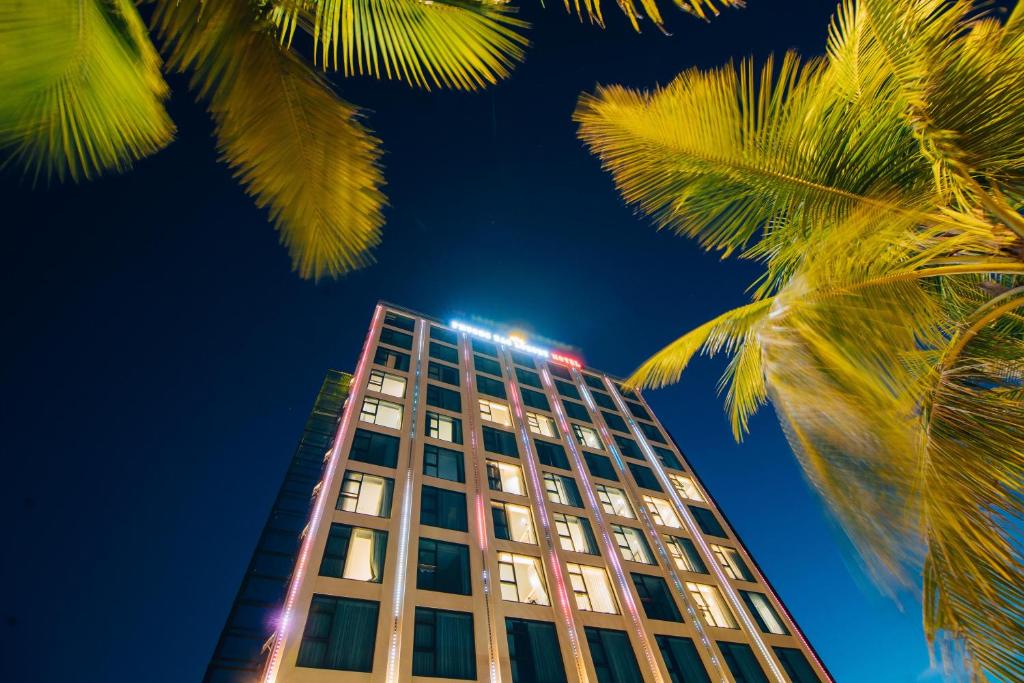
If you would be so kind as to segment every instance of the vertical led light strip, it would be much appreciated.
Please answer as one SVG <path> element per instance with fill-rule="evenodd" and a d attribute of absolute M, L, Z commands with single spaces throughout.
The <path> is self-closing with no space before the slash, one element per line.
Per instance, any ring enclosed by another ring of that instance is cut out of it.
<path fill-rule="evenodd" d="M 605 545 L 605 551 L 621 590 L 623 600 L 643 649 L 643 653 L 656 683 L 663 683 L 663 678 L 646 631 L 643 627 L 637 606 L 630 591 L 621 562 L 618 545 L 612 541 L 603 517 L 603 509 L 598 503 L 588 478 L 583 486 Z M 582 477 L 588 470 L 584 467 L 583 459 L 576 445 L 574 434 L 570 428 L 558 394 L 554 387 L 547 368 L 543 368 L 541 374 L 549 399 L 555 398 L 551 401 L 578 471 Z"/>
<path fill-rule="evenodd" d="M 352 401 L 362 392 L 372 340 L 383 312 L 382 306 L 377 305 L 360 356 L 343 411 L 343 418 L 335 438 L 324 474 L 320 482 L 314 490 L 318 491 L 310 520 L 306 527 L 299 554 L 292 576 L 285 603 L 263 678 L 264 683 L 273 683 L 277 679 L 284 647 L 295 611 L 295 607 L 323 513 L 340 457 L 341 447 L 345 440 L 357 410 Z"/>
<path fill-rule="evenodd" d="M 720 564 L 710 549 L 690 510 L 682 501 L 668 477 L 662 465 L 635 421 L 614 384 L 605 376 L 604 381 L 609 393 L 615 401 L 621 413 L 625 416 L 634 435 L 662 485 L 676 507 L 692 536 L 702 550 L 706 560 L 706 564 L 714 573 L 723 591 L 739 617 L 751 639 L 760 651 L 771 669 L 775 679 L 783 683 L 787 683 L 787 679 L 779 668 L 774 657 L 767 647 L 743 606 L 737 594 L 725 575 Z"/>

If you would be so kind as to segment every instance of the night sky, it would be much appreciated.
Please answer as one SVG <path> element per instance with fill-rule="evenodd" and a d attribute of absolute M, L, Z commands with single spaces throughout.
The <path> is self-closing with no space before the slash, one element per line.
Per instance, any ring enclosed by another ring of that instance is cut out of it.
<path fill-rule="evenodd" d="M 3 409 L 3 627 L 0 679 L 15 682 L 180 682 L 200 680 L 325 370 L 353 368 L 375 302 L 382 298 L 445 319 L 458 312 L 508 322 L 578 347 L 589 365 L 622 376 L 678 334 L 745 300 L 744 288 L 759 274 L 756 264 L 720 260 L 682 238 L 659 232 L 621 203 L 608 176 L 577 140 L 571 116 L 578 94 L 604 82 L 653 87 L 692 65 L 709 67 L 750 54 L 760 57 L 792 47 L 818 55 L 824 43 L 832 2 L 758 0 L 707 25 L 668 8 L 670 37 L 650 27 L 634 35 L 611 2 L 606 2 L 607 31 L 581 24 L 554 2 L 544 11 L 526 0 L 533 45 L 512 78 L 482 93 L 426 93 L 368 79 L 339 81 L 341 96 L 367 109 L 367 123 L 384 141 L 389 209 L 377 265 L 338 280 L 316 284 L 296 278 L 271 226 L 217 161 L 209 121 L 178 78 L 170 108 L 180 132 L 172 146 L 127 173 L 82 185 L 33 190 L 8 174 L 0 183 L 5 227 Z M 724 364 L 701 359 L 678 386 L 647 395 L 839 682 L 885 683 L 931 680 L 917 601 L 910 595 L 901 610 L 872 587 L 799 471 L 770 409 L 753 421 L 753 435 L 740 447 L 733 442 L 714 386 Z"/>

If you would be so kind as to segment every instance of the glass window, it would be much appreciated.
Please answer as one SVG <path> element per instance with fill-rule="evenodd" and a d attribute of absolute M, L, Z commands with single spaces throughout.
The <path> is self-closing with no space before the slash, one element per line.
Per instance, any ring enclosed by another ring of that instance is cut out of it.
<path fill-rule="evenodd" d="M 458 353 L 456 349 L 452 347 L 432 341 L 429 344 L 429 356 L 453 364 L 458 364 Z"/>
<path fill-rule="evenodd" d="M 349 456 L 350 460 L 365 462 L 385 467 L 394 468 L 396 464 L 400 438 L 361 429 L 357 429 L 354 436 Z"/>
<path fill-rule="evenodd" d="M 596 483 L 595 488 L 603 509 L 606 513 L 620 516 L 632 519 L 635 515 L 629 502 L 624 490 L 600 483 Z"/>
<path fill-rule="evenodd" d="M 470 571 L 468 546 L 460 544 L 425 538 L 420 538 L 419 542 L 416 586 L 418 589 L 464 595 L 471 595 Z"/>
<path fill-rule="evenodd" d="M 509 601 L 542 605 L 550 605 L 539 558 L 505 552 L 498 552 L 499 574 L 502 599 Z"/>
<path fill-rule="evenodd" d="M 474 366 L 477 371 L 488 373 L 498 377 L 502 377 L 501 365 L 498 361 L 479 355 L 474 355 Z"/>
<path fill-rule="evenodd" d="M 581 398 L 579 392 L 573 384 L 559 380 L 555 380 L 554 383 L 559 394 L 565 397 L 580 400 Z"/>
<path fill-rule="evenodd" d="M 374 361 L 375 364 L 405 372 L 409 370 L 410 364 L 410 356 L 406 354 L 382 347 L 378 347 L 375 352 Z"/>
<path fill-rule="evenodd" d="M 695 518 L 698 524 L 704 533 L 710 536 L 725 538 L 729 537 L 712 511 L 706 508 L 690 505 L 688 506 Z"/>
<path fill-rule="evenodd" d="M 655 524 L 668 527 L 679 528 L 682 526 L 680 521 L 669 501 L 644 494 L 642 497 Z"/>
<path fill-rule="evenodd" d="M 428 364 L 428 378 L 456 386 L 460 385 L 458 369 L 438 362 L 430 361 Z"/>
<path fill-rule="evenodd" d="M 416 607 L 415 616 L 412 672 L 414 676 L 426 676 L 467 680 L 477 679 L 473 616 L 471 613 Z"/>
<path fill-rule="evenodd" d="M 463 444 L 462 423 L 460 419 L 428 411 L 426 414 L 425 427 L 425 435 L 432 438 L 452 443 Z"/>
<path fill-rule="evenodd" d="M 497 357 L 498 353 L 498 349 L 496 345 L 492 343 L 479 339 L 474 338 L 472 341 L 472 347 L 475 352 L 486 354 L 492 356 Z"/>
<path fill-rule="evenodd" d="M 612 464 L 609 458 L 588 452 L 584 452 L 583 454 L 589 470 L 592 475 L 598 477 L 615 481 L 618 481 L 618 477 Z"/>
<path fill-rule="evenodd" d="M 798 649 L 783 647 L 772 647 L 776 654 L 792 683 L 819 683 L 819 678 L 809 663 L 803 652 Z"/>
<path fill-rule="evenodd" d="M 612 410 L 616 410 L 617 408 L 612 398 L 606 393 L 599 391 L 592 391 L 591 394 L 596 404 L 602 408 Z"/>
<path fill-rule="evenodd" d="M 590 627 L 586 627 L 585 631 L 598 683 L 643 683 L 643 678 L 639 670 L 634 652 L 627 634 L 623 631 Z"/>
<path fill-rule="evenodd" d="M 526 415 L 529 428 L 532 433 L 552 438 L 559 438 L 555 422 L 551 417 L 527 411 Z"/>
<path fill-rule="evenodd" d="M 657 635 L 656 640 L 667 668 L 672 683 L 711 683 L 710 679 L 693 642 L 690 638 L 673 636 Z"/>
<path fill-rule="evenodd" d="M 694 481 L 688 476 L 675 473 L 666 473 L 669 479 L 677 493 L 684 498 L 700 502 L 706 502 L 704 497 L 700 492 Z"/>
<path fill-rule="evenodd" d="M 335 523 L 330 528 L 325 550 L 319 570 L 319 575 L 368 582 L 380 583 L 382 581 L 388 537 L 388 532 Z"/>
<path fill-rule="evenodd" d="M 403 405 L 371 397 L 364 397 L 359 419 L 364 422 L 398 430 L 402 424 Z"/>
<path fill-rule="evenodd" d="M 372 670 L 379 609 L 379 602 L 314 594 L 303 633 L 296 664 L 301 667 L 368 672 Z"/>
<path fill-rule="evenodd" d="M 652 419 L 648 411 L 640 404 L 636 402 L 627 400 L 625 402 L 629 410 L 635 417 L 646 420 L 650 420 Z"/>
<path fill-rule="evenodd" d="M 499 430 L 486 426 L 482 426 L 483 444 L 485 450 L 493 453 L 497 453 L 513 457 L 518 457 L 518 449 L 516 443 L 515 434 Z"/>
<path fill-rule="evenodd" d="M 762 632 L 778 635 L 789 635 L 789 632 L 767 597 L 762 593 L 740 590 L 740 595 L 747 606 Z"/>
<path fill-rule="evenodd" d="M 548 362 L 548 366 L 549 370 L 552 375 L 563 379 L 571 379 L 571 374 L 569 370 L 562 365 Z"/>
<path fill-rule="evenodd" d="M 384 324 L 408 331 L 413 331 L 415 326 L 415 319 L 390 311 L 385 312 Z"/>
<path fill-rule="evenodd" d="M 670 450 L 666 448 L 652 445 L 651 447 L 657 457 L 664 467 L 672 469 L 682 470 L 683 469 L 682 465 L 676 455 Z"/>
<path fill-rule="evenodd" d="M 602 411 L 602 415 L 609 428 L 615 430 L 628 433 L 628 427 L 624 419 L 619 414 L 606 411 Z"/>
<path fill-rule="evenodd" d="M 594 555 L 599 555 L 596 540 L 588 519 L 559 512 L 555 512 L 553 516 L 557 533 L 563 550 Z"/>
<path fill-rule="evenodd" d="M 619 392 L 622 396 L 628 399 L 636 399 L 637 395 L 633 390 L 626 389 L 624 385 L 616 383 L 615 385 Z"/>
<path fill-rule="evenodd" d="M 513 683 L 566 683 L 566 676 L 555 625 L 550 622 L 537 621 L 507 617 L 505 620 L 509 655 Z"/>
<path fill-rule="evenodd" d="M 647 618 L 665 621 L 682 622 L 682 617 L 663 578 L 646 574 L 632 573 L 631 575 L 639 598 L 643 606 Z"/>
<path fill-rule="evenodd" d="M 573 478 L 549 472 L 544 472 L 544 478 L 546 493 L 548 500 L 555 503 L 579 508 L 583 507 L 579 490 Z"/>
<path fill-rule="evenodd" d="M 563 399 L 562 402 L 567 415 L 571 418 L 590 423 L 591 419 L 589 413 L 583 404 L 577 403 Z"/>
<path fill-rule="evenodd" d="M 479 393 L 503 399 L 507 398 L 504 382 L 493 379 L 486 376 L 477 374 L 476 376 L 477 388 Z"/>
<path fill-rule="evenodd" d="M 526 495 L 525 487 L 521 468 L 515 465 L 487 460 L 487 466 L 489 489 L 497 491 L 501 491 L 517 495 Z"/>
<path fill-rule="evenodd" d="M 587 385 L 593 389 L 603 389 L 604 385 L 602 381 L 599 377 L 592 375 L 586 374 L 582 374 L 584 381 Z"/>
<path fill-rule="evenodd" d="M 373 369 L 370 372 L 367 388 L 369 390 L 399 398 L 404 398 L 407 381 L 405 377 Z"/>
<path fill-rule="evenodd" d="M 380 517 L 389 518 L 390 514 L 393 491 L 393 479 L 350 471 L 346 471 L 343 480 L 338 500 L 335 509 Z"/>
<path fill-rule="evenodd" d="M 567 562 L 567 568 L 577 607 L 581 610 L 613 614 L 619 613 L 616 601 L 607 573 L 604 568 Z"/>
<path fill-rule="evenodd" d="M 432 384 L 428 384 L 426 388 L 426 403 L 431 406 L 454 412 L 461 412 L 461 398 L 459 392 Z"/>
<path fill-rule="evenodd" d="M 540 377 L 537 373 L 517 367 L 515 369 L 515 373 L 518 381 L 523 384 L 540 389 L 543 388 Z"/>
<path fill-rule="evenodd" d="M 620 450 L 625 456 L 636 459 L 644 460 L 644 456 L 635 442 L 628 438 L 618 435 L 613 435 L 613 437 Z"/>
<path fill-rule="evenodd" d="M 511 351 L 510 354 L 515 363 L 531 369 L 536 369 L 535 361 L 531 356 L 517 351 Z"/>
<path fill-rule="evenodd" d="M 582 446 L 596 450 L 603 450 L 603 445 L 597 433 L 594 429 L 580 425 L 572 424 L 571 427 L 578 441 Z"/>
<path fill-rule="evenodd" d="M 497 501 L 492 501 L 492 515 L 495 537 L 501 539 L 530 544 L 536 544 L 536 537 L 530 509 L 525 506 Z"/>
<path fill-rule="evenodd" d="M 386 344 L 400 348 L 407 349 L 411 349 L 413 339 L 411 335 L 389 328 L 383 327 L 380 333 L 380 342 Z"/>
<path fill-rule="evenodd" d="M 570 469 L 569 463 L 564 449 L 561 445 L 535 439 L 534 441 L 537 452 L 538 458 L 542 464 L 567 470 Z"/>
<path fill-rule="evenodd" d="M 464 493 L 424 485 L 422 488 L 420 520 L 422 524 L 459 531 L 467 531 L 467 520 L 466 499 Z"/>
<path fill-rule="evenodd" d="M 744 683 L 770 683 L 749 645 L 738 643 L 718 641 L 718 645 L 723 657 L 735 680 Z"/>
<path fill-rule="evenodd" d="M 611 527 L 622 557 L 627 560 L 647 564 L 655 564 L 653 556 L 649 546 L 641 531 L 635 528 L 612 523 Z"/>
<path fill-rule="evenodd" d="M 520 390 L 524 404 L 531 407 L 547 411 L 550 411 L 550 407 L 544 394 L 539 392 L 521 387 Z"/>
<path fill-rule="evenodd" d="M 481 418 L 484 420 L 497 423 L 508 428 L 512 427 L 511 413 L 507 405 L 500 403 L 484 399 L 479 399 Z"/>
<path fill-rule="evenodd" d="M 456 332 L 436 326 L 430 326 L 430 338 L 434 339 L 453 345 L 457 345 L 458 338 Z"/>
<path fill-rule="evenodd" d="M 667 540 L 666 547 L 676 566 L 681 570 L 691 572 L 704 574 L 708 573 L 707 568 L 699 554 L 692 540 L 688 538 L 670 536 Z"/>
<path fill-rule="evenodd" d="M 645 466 L 630 462 L 628 466 L 639 487 L 661 492 L 662 489 L 651 469 Z"/>
<path fill-rule="evenodd" d="M 424 447 L 424 458 L 423 471 L 425 475 L 462 483 L 465 481 L 463 453 L 458 451 L 437 446 L 427 443 Z"/>
<path fill-rule="evenodd" d="M 655 425 L 642 422 L 638 422 L 637 424 L 648 440 L 660 443 L 666 443 L 665 440 L 660 431 Z"/>
<path fill-rule="evenodd" d="M 715 544 L 710 544 L 711 549 L 726 574 L 732 579 L 753 582 L 754 578 L 737 549 Z"/>
<path fill-rule="evenodd" d="M 739 628 L 732 613 L 726 605 L 718 586 L 688 582 L 686 584 L 697 609 L 706 623 L 711 626 L 726 628 Z"/>

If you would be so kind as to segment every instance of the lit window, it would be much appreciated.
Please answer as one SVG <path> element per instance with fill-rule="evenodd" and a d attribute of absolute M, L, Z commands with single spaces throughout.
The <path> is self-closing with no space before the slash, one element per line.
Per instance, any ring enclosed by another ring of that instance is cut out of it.
<path fill-rule="evenodd" d="M 642 497 L 655 523 L 662 526 L 666 526 L 676 528 L 680 528 L 681 524 L 678 517 L 668 501 L 663 499 L 653 497 L 645 494 Z"/>
<path fill-rule="evenodd" d="M 531 412 L 527 412 L 526 415 L 530 431 L 537 434 L 553 438 L 558 438 L 558 434 L 554 420 L 547 416 L 541 415 Z"/>
<path fill-rule="evenodd" d="M 507 405 L 483 399 L 479 399 L 480 411 L 482 419 L 487 421 L 494 422 L 506 427 L 512 427 L 511 415 Z"/>
<path fill-rule="evenodd" d="M 380 583 L 383 576 L 386 549 L 388 536 L 387 532 L 335 523 L 331 525 L 319 571 L 320 575 L 359 581 Z"/>
<path fill-rule="evenodd" d="M 360 421 L 396 429 L 400 428 L 402 421 L 403 407 L 399 404 L 370 397 L 365 397 L 360 414 Z"/>
<path fill-rule="evenodd" d="M 733 615 L 726 605 L 718 587 L 710 585 L 687 582 L 687 587 L 698 610 L 708 625 L 724 628 L 739 628 Z"/>
<path fill-rule="evenodd" d="M 540 562 L 537 558 L 504 552 L 498 553 L 501 593 L 504 600 L 531 604 L 550 605 L 541 569 Z"/>
<path fill-rule="evenodd" d="M 578 488 L 573 478 L 548 472 L 544 474 L 545 485 L 546 493 L 548 500 L 554 503 L 576 507 L 583 507 Z"/>
<path fill-rule="evenodd" d="M 566 563 L 570 580 L 575 596 L 577 608 L 582 611 L 589 611 L 615 614 L 619 612 L 607 573 L 603 568 L 571 563 Z"/>
<path fill-rule="evenodd" d="M 452 417 L 431 412 L 427 412 L 425 424 L 426 428 L 426 436 L 448 442 L 461 444 L 463 442 L 462 435 L 462 427 L 461 420 Z"/>
<path fill-rule="evenodd" d="M 404 399 L 407 380 L 403 377 L 378 370 L 371 370 L 368 382 L 368 389 L 376 392 Z"/>
<path fill-rule="evenodd" d="M 603 509 L 606 513 L 620 516 L 633 519 L 635 516 L 626 496 L 625 492 L 621 489 L 599 483 L 595 485 L 596 490 Z"/>
<path fill-rule="evenodd" d="M 597 433 L 594 429 L 580 425 L 572 424 L 571 427 L 579 443 L 583 446 L 597 450 L 603 450 L 603 446 Z"/>
<path fill-rule="evenodd" d="M 789 635 L 789 632 L 766 596 L 760 593 L 747 591 L 740 591 L 741 597 L 748 607 L 762 632 L 780 635 Z"/>
<path fill-rule="evenodd" d="M 638 529 L 612 523 L 611 527 L 622 557 L 627 560 L 647 564 L 655 564 L 654 559 L 649 546 L 643 536 L 642 532 Z"/>
<path fill-rule="evenodd" d="M 390 517 L 390 513 L 393 493 L 393 479 L 358 472 L 346 471 L 336 507 L 341 510 L 380 517 Z"/>
<path fill-rule="evenodd" d="M 705 502 L 705 499 L 697 487 L 694 481 L 688 476 L 675 473 L 667 473 L 670 481 L 678 494 L 685 498 L 699 502 Z"/>
<path fill-rule="evenodd" d="M 706 566 L 697 551 L 695 546 L 691 540 L 687 538 L 673 537 L 668 537 L 666 547 L 676 566 L 683 571 L 706 574 L 708 573 Z"/>
<path fill-rule="evenodd" d="M 529 507 L 520 505 L 495 501 L 492 504 L 492 516 L 496 538 L 530 544 L 536 544 L 536 536 Z"/>
<path fill-rule="evenodd" d="M 562 550 L 594 555 L 598 554 L 597 543 L 588 519 L 557 512 L 553 515 Z"/>
<path fill-rule="evenodd" d="M 753 576 L 744 562 L 738 550 L 733 548 L 714 544 L 711 544 L 712 551 L 728 576 L 734 580 L 751 581 L 755 581 Z"/>
<path fill-rule="evenodd" d="M 517 495 L 525 495 L 525 487 L 521 468 L 515 465 L 493 461 L 487 461 L 487 467 L 489 487 L 492 490 L 505 492 Z"/>

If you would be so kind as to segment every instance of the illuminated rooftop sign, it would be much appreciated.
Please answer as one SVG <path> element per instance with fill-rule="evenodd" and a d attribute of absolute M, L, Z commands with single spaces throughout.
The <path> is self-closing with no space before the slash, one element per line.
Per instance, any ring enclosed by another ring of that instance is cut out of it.
<path fill-rule="evenodd" d="M 512 348 L 518 351 L 550 360 L 560 364 L 575 368 L 582 368 L 582 363 L 577 359 L 559 352 L 554 352 L 542 347 L 527 343 L 526 339 L 517 335 L 502 335 L 471 325 L 457 321 L 453 321 L 449 324 L 454 330 L 465 332 L 471 336 Z"/>

